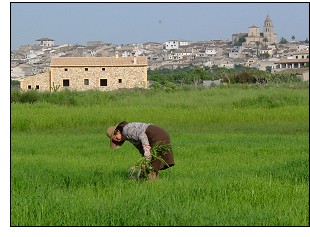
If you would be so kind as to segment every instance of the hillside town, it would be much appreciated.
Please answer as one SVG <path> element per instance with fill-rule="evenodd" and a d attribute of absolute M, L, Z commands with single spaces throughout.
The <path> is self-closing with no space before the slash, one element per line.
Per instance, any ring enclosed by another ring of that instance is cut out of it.
<path fill-rule="evenodd" d="M 246 33 L 234 33 L 230 40 L 211 40 L 195 42 L 181 39 L 171 39 L 164 42 L 147 42 L 140 44 L 124 44 L 118 45 L 111 43 L 107 43 L 100 41 L 90 41 L 85 45 L 73 44 L 63 44 L 57 45 L 56 40 L 48 38 L 43 38 L 37 39 L 33 45 L 24 45 L 15 50 L 11 50 L 11 80 L 23 81 L 30 77 L 44 73 L 49 73 L 54 60 L 58 58 L 75 58 L 79 57 L 90 58 L 133 58 L 133 60 L 140 57 L 147 58 L 142 60 L 146 65 L 147 70 L 162 69 L 166 68 L 171 69 L 182 68 L 191 66 L 200 67 L 211 67 L 215 65 L 219 67 L 232 68 L 237 65 L 252 67 L 263 70 L 271 69 L 272 73 L 283 71 L 295 71 L 305 80 L 309 80 L 309 43 L 307 38 L 304 41 L 296 40 L 294 36 L 287 40 L 283 38 L 279 39 L 269 15 L 268 14 L 263 24 L 262 32 L 259 26 L 249 26 Z M 84 63 L 82 67 L 92 67 Z M 67 65 L 57 65 L 60 66 L 69 66 Z"/>

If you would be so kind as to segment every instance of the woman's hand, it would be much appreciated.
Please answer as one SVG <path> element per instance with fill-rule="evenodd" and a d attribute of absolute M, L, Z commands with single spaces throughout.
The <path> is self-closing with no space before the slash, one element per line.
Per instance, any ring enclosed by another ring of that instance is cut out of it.
<path fill-rule="evenodd" d="M 148 144 L 147 146 L 143 146 L 144 152 L 144 158 L 149 159 L 152 157 L 151 152 L 151 148 Z"/>

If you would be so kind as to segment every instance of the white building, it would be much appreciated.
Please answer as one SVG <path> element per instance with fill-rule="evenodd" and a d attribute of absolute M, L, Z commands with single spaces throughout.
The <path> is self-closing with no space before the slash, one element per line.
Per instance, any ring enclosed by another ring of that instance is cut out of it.
<path fill-rule="evenodd" d="M 30 76 L 34 74 L 33 71 L 33 67 L 27 64 L 22 64 L 18 65 L 15 66 L 13 64 L 11 67 L 11 79 L 13 80 L 21 78 L 28 76 Z"/>
<path fill-rule="evenodd" d="M 41 39 L 37 39 L 36 42 L 37 42 L 36 44 L 40 46 L 47 47 L 53 47 L 54 45 L 54 41 L 53 39 L 45 38 L 39 38 Z"/>
<path fill-rule="evenodd" d="M 179 46 L 187 46 L 191 44 L 191 41 L 180 40 L 179 42 Z"/>
<path fill-rule="evenodd" d="M 206 49 L 205 52 L 206 55 L 209 56 L 215 56 L 217 53 L 216 49 Z"/>
<path fill-rule="evenodd" d="M 242 50 L 242 47 L 238 46 L 234 46 L 231 50 L 230 48 L 229 57 L 230 58 L 235 58 L 233 59 L 237 58 L 240 58 Z"/>
<path fill-rule="evenodd" d="M 170 40 L 166 42 L 165 43 L 165 49 L 170 50 L 174 49 L 178 49 L 179 47 L 179 42 L 176 40 Z"/>
<path fill-rule="evenodd" d="M 308 50 L 309 52 L 309 45 L 298 45 L 297 47 L 297 51 L 299 51 Z"/>

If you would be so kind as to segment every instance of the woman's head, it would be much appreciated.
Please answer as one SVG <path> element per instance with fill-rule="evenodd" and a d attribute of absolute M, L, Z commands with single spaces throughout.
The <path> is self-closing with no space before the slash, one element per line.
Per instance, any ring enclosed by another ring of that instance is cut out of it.
<path fill-rule="evenodd" d="M 122 134 L 119 130 L 114 130 L 114 134 L 113 132 L 111 139 L 115 142 L 118 143 L 122 141 L 123 141 L 124 136 Z"/>
<path fill-rule="evenodd" d="M 124 142 L 125 140 L 123 135 L 121 131 L 123 129 L 119 129 L 119 126 L 112 126 L 108 128 L 107 127 L 106 134 L 110 139 L 110 148 L 112 149 L 116 149 L 120 147 Z"/>

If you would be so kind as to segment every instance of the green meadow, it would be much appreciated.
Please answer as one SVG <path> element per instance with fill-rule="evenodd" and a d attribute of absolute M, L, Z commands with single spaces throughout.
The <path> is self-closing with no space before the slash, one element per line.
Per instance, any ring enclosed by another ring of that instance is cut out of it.
<path fill-rule="evenodd" d="M 61 91 L 53 93 L 32 94 L 34 103 L 11 102 L 11 226 L 309 226 L 309 85 L 237 85 L 206 88 L 183 88 L 168 92 L 156 90 L 124 90 L 113 92 L 100 92 L 96 91 L 80 92 Z M 128 179 L 128 171 L 140 158 L 138 151 L 127 141 L 121 148 L 112 152 L 109 148 L 109 141 L 105 133 L 106 128 L 124 120 L 148 122 L 162 127 L 169 131 L 176 163 L 174 167 L 159 173 L 159 179 L 155 181 L 138 181 Z M 10 98 L 23 95 L 12 93 Z"/>

